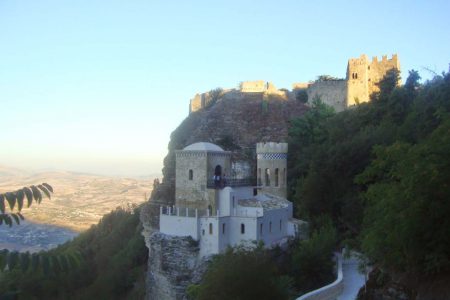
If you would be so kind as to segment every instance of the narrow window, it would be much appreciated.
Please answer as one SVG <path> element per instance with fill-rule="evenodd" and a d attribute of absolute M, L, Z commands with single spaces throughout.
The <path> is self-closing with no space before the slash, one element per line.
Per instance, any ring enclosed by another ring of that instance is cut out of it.
<path fill-rule="evenodd" d="M 245 234 L 245 225 L 243 224 L 241 224 L 241 234 Z"/>
<path fill-rule="evenodd" d="M 279 185 L 279 170 L 277 167 L 275 170 L 275 186 L 278 187 Z"/>
<path fill-rule="evenodd" d="M 205 231 L 206 230 L 202 229 L 202 235 L 205 235 Z"/>
<path fill-rule="evenodd" d="M 282 220 L 280 218 L 279 226 L 281 232 L 282 229 Z"/>
<path fill-rule="evenodd" d="M 213 234 L 213 225 L 211 222 L 209 225 L 209 234 Z"/>
<path fill-rule="evenodd" d="M 260 226 L 260 234 L 262 237 L 263 233 L 263 223 L 261 223 Z"/>
<path fill-rule="evenodd" d="M 355 79 L 358 79 L 358 75 L 359 74 L 355 73 Z"/>
<path fill-rule="evenodd" d="M 189 171 L 189 180 L 193 180 L 193 171 L 191 168 Z"/>
<path fill-rule="evenodd" d="M 265 171 L 265 184 L 266 186 L 270 186 L 270 169 L 266 168 Z"/>
<path fill-rule="evenodd" d="M 222 225 L 222 234 L 225 234 L 226 225 L 224 222 Z"/>
<path fill-rule="evenodd" d="M 272 233 L 272 222 L 269 222 L 269 232 Z"/>
<path fill-rule="evenodd" d="M 235 206 L 235 196 L 232 197 L 232 203 L 234 209 Z"/>

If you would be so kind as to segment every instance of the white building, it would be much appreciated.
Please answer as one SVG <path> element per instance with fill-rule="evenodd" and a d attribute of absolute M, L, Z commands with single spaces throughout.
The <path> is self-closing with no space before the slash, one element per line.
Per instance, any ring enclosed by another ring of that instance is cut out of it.
<path fill-rule="evenodd" d="M 235 246 L 241 244 L 251 245 L 261 241 L 267 247 L 272 247 L 286 242 L 288 238 L 293 237 L 299 233 L 299 225 L 304 222 L 294 219 L 292 203 L 280 195 L 286 195 L 286 173 L 287 143 L 258 143 L 257 148 L 258 165 L 257 180 L 226 178 L 221 171 L 231 167 L 230 152 L 225 151 L 218 146 L 208 143 L 195 143 L 177 152 L 176 187 L 176 205 L 172 207 L 160 207 L 160 232 L 170 235 L 179 236 L 190 236 L 199 243 L 201 257 L 222 252 L 229 246 Z"/>

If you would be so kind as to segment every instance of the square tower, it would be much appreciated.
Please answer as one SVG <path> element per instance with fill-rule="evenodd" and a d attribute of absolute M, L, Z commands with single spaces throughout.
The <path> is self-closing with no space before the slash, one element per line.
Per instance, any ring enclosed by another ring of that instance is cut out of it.
<path fill-rule="evenodd" d="M 278 143 L 270 142 L 268 143 L 258 143 L 256 151 L 257 153 L 257 185 L 261 188 L 262 192 L 265 192 L 285 198 L 287 194 L 287 161 L 288 143 Z"/>
<path fill-rule="evenodd" d="M 181 150 L 175 151 L 176 159 L 175 197 L 175 206 L 203 209 L 209 208 L 215 210 L 217 206 L 213 178 L 219 176 L 229 175 L 231 168 L 231 152 L 225 151 L 218 146 L 210 143 L 201 142 L 190 145 Z"/>

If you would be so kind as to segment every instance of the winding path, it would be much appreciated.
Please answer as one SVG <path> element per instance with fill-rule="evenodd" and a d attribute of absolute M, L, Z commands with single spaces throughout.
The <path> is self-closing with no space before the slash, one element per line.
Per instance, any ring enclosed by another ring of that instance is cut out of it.
<path fill-rule="evenodd" d="M 342 266 L 343 268 L 343 290 L 337 300 L 352 300 L 356 299 L 357 294 L 361 287 L 363 287 L 365 282 L 365 278 L 364 274 L 359 273 L 358 268 L 359 261 L 356 257 L 352 256 L 351 258 L 344 258 Z"/>

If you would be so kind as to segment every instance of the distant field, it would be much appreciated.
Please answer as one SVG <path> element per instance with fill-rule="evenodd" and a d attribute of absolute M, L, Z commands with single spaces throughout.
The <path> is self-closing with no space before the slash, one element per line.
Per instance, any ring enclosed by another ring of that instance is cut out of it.
<path fill-rule="evenodd" d="M 51 224 L 68 228 L 77 231 L 82 231 L 97 223 L 102 216 L 119 206 L 124 207 L 134 204 L 139 204 L 146 201 L 152 190 L 153 178 L 140 179 L 111 177 L 70 172 L 46 172 L 34 174 L 30 174 L 19 170 L 0 167 L 0 192 L 12 191 L 20 187 L 39 184 L 45 182 L 49 183 L 55 189 L 51 200 L 45 197 L 40 205 L 33 205 L 29 208 L 24 208 L 22 212 L 27 220 L 39 223 Z"/>

